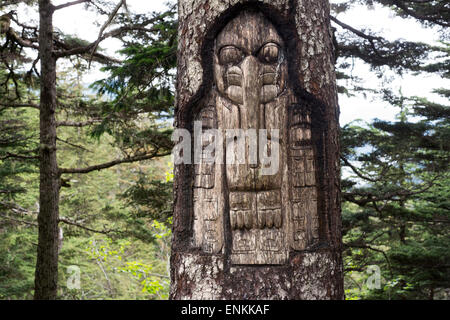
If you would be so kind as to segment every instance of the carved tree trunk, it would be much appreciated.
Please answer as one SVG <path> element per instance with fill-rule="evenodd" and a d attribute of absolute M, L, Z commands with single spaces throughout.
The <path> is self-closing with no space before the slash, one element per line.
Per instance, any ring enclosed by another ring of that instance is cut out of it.
<path fill-rule="evenodd" d="M 188 145 L 183 137 L 184 147 L 176 156 L 190 157 L 193 163 L 176 164 L 175 168 L 173 244 L 171 262 L 171 299 L 343 299 L 343 281 L 341 245 L 338 122 L 338 111 L 333 52 L 329 20 L 329 5 L 327 0 L 201 1 L 179 0 L 179 36 L 176 127 L 192 133 L 200 132 L 202 141 L 192 139 Z M 208 146 L 216 146 L 214 163 L 207 160 Z M 240 157 L 246 158 L 244 163 L 232 162 Z"/>

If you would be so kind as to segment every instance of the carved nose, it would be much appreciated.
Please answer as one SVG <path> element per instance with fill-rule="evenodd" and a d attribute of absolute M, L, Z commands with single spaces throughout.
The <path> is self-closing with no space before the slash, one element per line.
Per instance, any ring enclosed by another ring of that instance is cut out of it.
<path fill-rule="evenodd" d="M 247 56 L 243 62 L 241 67 L 243 72 L 243 80 L 242 84 L 243 94 L 243 113 L 245 113 L 246 129 L 255 129 L 257 137 L 262 126 L 260 122 L 261 116 L 260 104 L 261 98 L 260 96 L 262 84 L 261 77 L 259 77 L 260 71 L 260 65 L 257 59 L 253 56 Z M 250 168 L 255 169 L 259 167 L 259 156 L 257 151 L 259 148 L 258 138 L 255 139 L 258 141 L 248 141 L 251 143 L 256 144 L 256 163 L 250 163 Z"/>
<path fill-rule="evenodd" d="M 260 112 L 261 90 L 262 84 L 261 77 L 259 77 L 260 72 L 260 65 L 257 59 L 253 56 L 249 56 L 244 59 L 241 68 L 243 72 L 243 81 L 242 85 L 243 93 L 243 111 L 246 115 L 246 129 L 262 129 L 260 123 Z"/>

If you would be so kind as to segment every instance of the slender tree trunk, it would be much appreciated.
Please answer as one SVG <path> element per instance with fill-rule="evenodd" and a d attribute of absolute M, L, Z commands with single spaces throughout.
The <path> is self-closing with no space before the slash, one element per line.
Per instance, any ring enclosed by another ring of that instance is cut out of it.
<path fill-rule="evenodd" d="M 340 203 L 339 135 L 337 94 L 335 81 L 333 48 L 329 17 L 329 4 L 327 0 L 199 1 L 179 0 L 179 35 L 176 126 L 194 133 L 194 121 L 202 121 L 201 129 L 265 129 L 274 128 L 280 131 L 280 172 L 267 178 L 256 175 L 261 163 L 232 169 L 223 165 L 181 164 L 175 166 L 174 200 L 174 219 L 171 264 L 171 299 L 340 299 L 344 298 L 343 285 Z"/>
<path fill-rule="evenodd" d="M 56 97 L 56 60 L 53 54 L 53 28 L 52 24 L 53 8 L 50 0 L 39 0 L 39 7 L 40 21 L 39 44 L 40 50 L 41 72 L 40 115 L 40 205 L 38 218 L 39 232 L 37 259 L 35 275 L 35 299 L 56 299 L 57 295 L 58 263 L 58 229 L 59 207 L 59 176 L 56 155 L 56 123 L 55 119 Z"/>

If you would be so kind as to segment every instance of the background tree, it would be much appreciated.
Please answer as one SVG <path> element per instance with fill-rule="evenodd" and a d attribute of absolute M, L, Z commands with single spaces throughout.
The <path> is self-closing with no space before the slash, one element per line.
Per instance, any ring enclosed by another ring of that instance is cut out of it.
<path fill-rule="evenodd" d="M 39 228 L 38 252 L 36 266 L 35 299 L 56 299 L 58 255 L 60 243 L 58 226 L 60 222 L 73 225 L 79 224 L 59 217 L 60 186 L 68 185 L 67 179 L 61 179 L 63 175 L 88 173 L 112 167 L 119 164 L 151 159 L 169 154 L 170 150 L 170 130 L 162 130 L 165 124 L 152 122 L 144 124 L 141 117 L 166 113 L 170 116 L 171 93 L 166 80 L 169 76 L 165 70 L 176 60 L 169 58 L 174 41 L 163 37 L 174 13 L 170 11 L 162 15 L 154 14 L 150 17 L 134 16 L 126 11 L 121 16 L 118 11 L 127 6 L 125 0 L 114 4 L 102 1 L 76 1 L 56 6 L 49 1 L 39 1 L 40 26 L 28 26 L 17 19 L 14 12 L 7 13 L 6 18 L 15 22 L 15 26 L 7 23 L 3 16 L 2 31 L 5 35 L 5 42 L 2 48 L 3 62 L 9 72 L 6 76 L 5 87 L 13 86 L 15 96 L 10 99 L 5 107 L 13 108 L 20 99 L 18 76 L 16 61 L 20 58 L 26 59 L 27 48 L 35 50 L 37 56 L 27 74 L 31 78 L 36 76 L 40 84 L 39 110 L 40 114 L 40 136 L 39 149 L 33 157 L 39 157 L 40 188 L 38 224 Z M 165 46 L 167 59 L 148 61 L 147 71 L 155 68 L 153 75 L 147 74 L 147 82 L 138 88 L 133 85 L 118 87 L 118 83 L 108 89 L 126 92 L 115 101 L 93 103 L 89 106 L 83 95 L 75 96 L 57 90 L 57 79 L 56 60 L 69 59 L 78 63 L 84 58 L 89 65 L 93 61 L 109 65 L 120 61 L 102 54 L 97 50 L 100 42 L 108 38 L 114 37 L 126 40 L 127 36 L 134 38 L 135 45 L 144 38 L 149 43 L 157 43 L 159 47 Z M 59 168 L 57 161 L 57 129 L 63 127 L 77 127 L 92 126 L 108 111 L 108 116 L 103 119 L 100 126 L 94 128 L 93 135 L 99 136 L 108 130 L 108 126 L 116 129 L 108 131 L 122 144 L 123 156 L 104 163 L 74 168 Z M 53 12 L 83 3 L 108 17 L 100 29 L 98 39 L 92 43 L 66 36 L 54 30 L 52 23 Z M 131 108 L 122 108 L 124 98 L 137 97 L 140 93 L 141 102 Z M 158 105 L 147 105 L 156 96 L 167 97 L 166 101 L 160 99 Z M 70 114 L 70 121 L 60 121 L 56 117 L 58 110 L 62 116 Z M 134 122 L 123 122 L 123 118 L 141 120 L 139 125 Z M 143 89 L 152 91 L 150 96 L 144 97 Z M 2 2 L 2 8 L 18 2 Z M 20 35 L 14 30 L 17 25 L 23 31 Z M 40 72 L 35 68 L 40 60 Z M 114 24 L 120 25 L 113 30 L 110 26 Z M 35 5 L 32 0 L 28 5 Z M 73 121 L 77 118 L 84 121 Z"/>
<path fill-rule="evenodd" d="M 363 291 L 362 295 L 371 298 L 390 298 L 394 299 L 423 298 L 433 299 L 436 293 L 448 287 L 449 269 L 449 242 L 446 233 L 449 221 L 449 209 L 447 204 L 449 151 L 445 143 L 449 136 L 448 107 L 434 105 L 432 114 L 425 112 L 426 99 L 413 99 L 410 112 L 406 106 L 407 99 L 400 97 L 394 102 L 400 104 L 402 110 L 397 122 L 377 121 L 367 126 L 349 125 L 343 128 L 343 160 L 353 173 L 344 181 L 345 191 L 343 195 L 348 204 L 344 214 L 344 230 L 346 237 L 348 272 L 360 271 L 369 265 L 378 265 L 383 271 L 384 285 L 374 292 Z M 417 116 L 417 112 L 424 116 L 419 120 L 408 120 L 413 116 Z"/>
<path fill-rule="evenodd" d="M 353 123 L 342 127 L 342 164 L 345 173 L 343 183 L 343 218 L 348 298 L 421 299 L 445 298 L 448 285 L 448 251 L 450 243 L 445 235 L 449 220 L 446 202 L 448 179 L 449 151 L 446 142 L 449 136 L 449 106 L 416 96 L 408 97 L 400 93 L 396 95 L 390 85 L 389 76 L 397 77 L 407 74 L 433 73 L 445 79 L 449 79 L 448 30 L 449 7 L 446 1 L 347 1 L 333 7 L 337 15 L 361 4 L 369 6 L 381 5 L 392 9 L 393 14 L 405 19 L 413 19 L 440 35 L 441 44 L 428 44 L 397 39 L 389 42 L 383 35 L 369 30 L 358 30 L 336 18 L 332 18 L 339 29 L 346 32 L 337 32 L 338 64 L 338 75 L 342 80 L 351 79 L 352 86 L 341 87 L 341 93 L 352 94 L 363 93 L 384 101 L 398 110 L 397 121 L 383 121 L 375 119 L 373 123 Z M 357 58 L 370 66 L 371 70 L 380 77 L 380 88 L 361 87 L 360 80 L 347 71 L 353 67 L 348 58 Z M 366 273 L 368 265 L 376 265 L 381 268 L 383 279 L 381 287 L 371 290 L 363 283 L 371 275 Z M 434 92 L 448 99 L 448 89 L 437 88 Z"/>

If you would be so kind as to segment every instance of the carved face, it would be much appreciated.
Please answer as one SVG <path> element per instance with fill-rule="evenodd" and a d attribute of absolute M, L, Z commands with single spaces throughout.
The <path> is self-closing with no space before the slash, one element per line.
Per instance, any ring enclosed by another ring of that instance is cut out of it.
<path fill-rule="evenodd" d="M 261 13 L 244 12 L 229 22 L 216 39 L 215 56 L 215 81 L 219 93 L 236 104 L 245 106 L 251 109 L 258 109 L 259 105 L 267 103 L 273 100 L 281 94 L 285 88 L 285 81 L 287 73 L 284 55 L 284 43 L 274 26 Z"/>
<path fill-rule="evenodd" d="M 287 65 L 284 53 L 284 42 L 272 23 L 261 13 L 245 11 L 230 21 L 218 35 L 215 43 L 214 66 L 215 84 L 221 100 L 231 101 L 223 108 L 219 105 L 218 109 L 219 121 L 224 129 L 255 129 L 258 136 L 266 134 L 261 128 L 269 132 L 273 130 L 282 130 L 286 109 L 286 95 L 281 94 L 286 91 Z M 245 141 L 245 146 L 243 150 L 237 150 L 231 144 L 227 144 L 225 150 L 227 158 L 243 157 L 246 163 L 226 167 L 228 186 L 231 191 L 241 190 L 256 191 L 280 188 L 282 174 L 278 167 L 281 159 L 279 152 L 272 152 L 272 144 L 269 138 L 265 143 L 261 139 L 248 137 Z M 272 158 L 269 166 L 273 165 L 277 169 L 270 176 L 262 174 L 263 170 L 268 168 L 267 161 L 264 165 L 261 156 L 265 149 Z"/>

